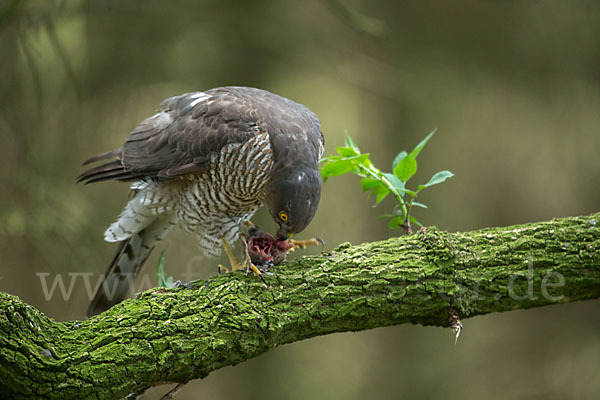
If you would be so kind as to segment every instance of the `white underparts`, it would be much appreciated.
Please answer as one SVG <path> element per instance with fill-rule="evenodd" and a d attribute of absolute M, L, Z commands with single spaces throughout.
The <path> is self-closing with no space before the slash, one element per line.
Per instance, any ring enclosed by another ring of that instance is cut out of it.
<path fill-rule="evenodd" d="M 200 174 L 188 176 L 184 179 L 169 182 L 139 181 L 131 185 L 135 195 L 128 203 L 118 219 L 105 231 L 105 241 L 116 242 L 126 240 L 141 232 L 144 247 L 152 247 L 168 233 L 174 224 L 179 224 L 184 231 L 197 235 L 199 247 L 206 255 L 217 256 L 222 252 L 221 237 L 233 244 L 239 237 L 241 226 L 252 217 L 260 205 L 260 194 L 266 182 L 272 167 L 272 154 L 268 133 L 261 132 L 243 144 L 232 144 L 225 146 L 219 154 L 215 154 L 210 158 L 210 170 Z"/>
<path fill-rule="evenodd" d="M 197 177 L 182 193 L 178 210 L 178 219 L 183 230 L 197 235 L 199 247 L 209 256 L 218 256 L 222 251 L 221 240 L 222 236 L 232 244 L 239 238 L 240 229 L 244 222 L 249 221 L 260 205 L 259 197 L 272 167 L 270 140 L 267 133 L 260 133 L 243 144 L 231 144 L 224 147 L 219 154 L 211 158 L 211 168 Z"/>

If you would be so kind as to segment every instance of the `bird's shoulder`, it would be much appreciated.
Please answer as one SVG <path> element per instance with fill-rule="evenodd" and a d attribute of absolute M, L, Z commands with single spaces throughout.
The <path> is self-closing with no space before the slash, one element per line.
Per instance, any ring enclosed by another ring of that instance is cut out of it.
<path fill-rule="evenodd" d="M 163 101 L 155 114 L 141 122 L 129 135 L 123 147 L 123 163 L 126 168 L 138 172 L 143 172 L 163 178 L 168 178 L 201 171 L 206 168 L 206 163 L 210 154 L 218 152 L 226 145 L 236 143 L 243 143 L 256 135 L 260 130 L 259 124 L 260 118 L 258 111 L 247 99 L 225 91 L 217 91 L 213 90 L 203 92 L 194 92 L 168 98 Z"/>
<path fill-rule="evenodd" d="M 311 164 L 316 163 L 322 154 L 324 141 L 318 117 L 308 108 L 291 100 L 261 89 L 245 87 L 221 87 L 201 92 L 192 92 L 168 98 L 162 101 L 156 113 L 143 121 L 130 133 L 122 149 L 121 161 L 124 169 L 134 176 L 141 175 L 166 179 L 206 170 L 210 156 L 229 144 L 244 143 L 260 132 L 268 132 L 276 162 L 294 163 L 308 160 Z"/>

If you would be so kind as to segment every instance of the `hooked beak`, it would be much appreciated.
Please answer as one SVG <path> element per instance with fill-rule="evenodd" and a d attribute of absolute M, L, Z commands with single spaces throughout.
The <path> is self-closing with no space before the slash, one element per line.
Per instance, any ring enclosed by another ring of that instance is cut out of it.
<path fill-rule="evenodd" d="M 283 241 L 288 239 L 292 237 L 293 235 L 293 233 L 285 233 L 280 230 L 279 229 L 276 235 L 276 240 Z"/>

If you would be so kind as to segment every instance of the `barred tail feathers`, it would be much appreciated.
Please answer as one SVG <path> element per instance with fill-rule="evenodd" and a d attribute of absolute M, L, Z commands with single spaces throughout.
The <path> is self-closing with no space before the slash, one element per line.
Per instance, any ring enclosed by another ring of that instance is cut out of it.
<path fill-rule="evenodd" d="M 132 234 L 120 241 L 117 251 L 106 273 L 103 277 L 89 306 L 87 313 L 88 317 L 101 313 L 109 308 L 125 299 L 133 289 L 133 282 L 142 270 L 145 262 L 158 242 L 165 237 L 175 224 L 172 216 L 155 216 L 151 222 L 145 224 L 144 228 Z"/>

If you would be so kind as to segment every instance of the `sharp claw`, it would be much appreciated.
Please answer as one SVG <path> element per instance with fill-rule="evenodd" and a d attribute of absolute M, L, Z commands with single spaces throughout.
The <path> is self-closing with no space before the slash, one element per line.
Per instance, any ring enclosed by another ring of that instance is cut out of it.
<path fill-rule="evenodd" d="M 268 286 L 267 282 L 265 280 L 263 275 L 257 267 L 252 263 L 250 263 L 250 267 L 255 275 L 259 277 L 265 285 L 266 286 Z"/>
<path fill-rule="evenodd" d="M 229 269 L 221 264 L 218 264 L 217 269 L 217 271 L 219 275 L 223 273 L 224 271 L 225 273 L 229 272 Z"/>
<path fill-rule="evenodd" d="M 323 246 L 325 245 L 324 241 L 320 238 L 319 237 L 315 237 L 315 240 L 320 244 Z"/>

